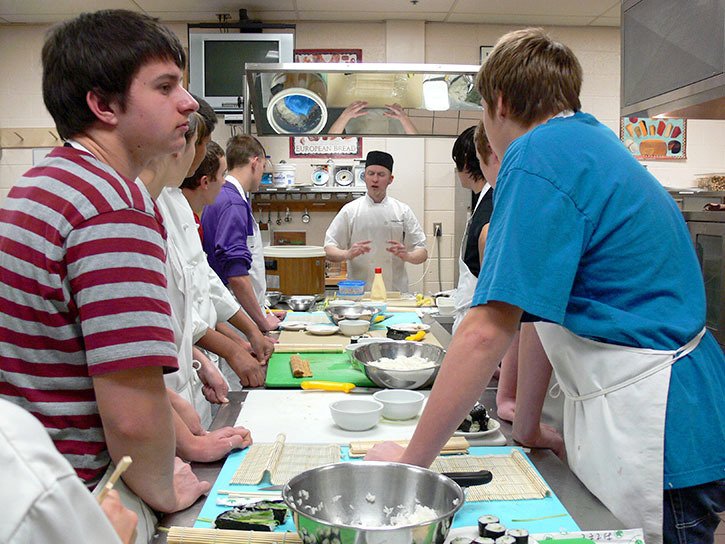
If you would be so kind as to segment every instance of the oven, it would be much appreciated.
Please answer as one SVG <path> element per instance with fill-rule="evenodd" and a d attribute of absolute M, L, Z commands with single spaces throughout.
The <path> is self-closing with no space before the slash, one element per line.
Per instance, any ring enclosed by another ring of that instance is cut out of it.
<path fill-rule="evenodd" d="M 701 212 L 684 212 L 684 214 L 703 274 L 706 297 L 706 325 L 718 341 L 721 346 L 725 351 L 725 211 L 705 211 Z"/>

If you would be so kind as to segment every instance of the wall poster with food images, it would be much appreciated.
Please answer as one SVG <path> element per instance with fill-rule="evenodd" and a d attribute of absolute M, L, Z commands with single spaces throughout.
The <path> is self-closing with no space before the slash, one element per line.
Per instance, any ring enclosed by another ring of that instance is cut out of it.
<path fill-rule="evenodd" d="M 623 143 L 638 160 L 686 160 L 686 119 L 681 118 L 661 119 L 629 116 L 621 119 L 620 136 Z"/>

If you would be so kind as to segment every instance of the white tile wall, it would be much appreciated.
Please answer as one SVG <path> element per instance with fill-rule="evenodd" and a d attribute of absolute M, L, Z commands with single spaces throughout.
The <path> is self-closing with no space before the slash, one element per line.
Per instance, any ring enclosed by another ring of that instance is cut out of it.
<path fill-rule="evenodd" d="M 502 34 L 517 27 L 507 25 L 395 22 L 297 22 L 296 46 L 300 48 L 321 48 L 342 47 L 362 49 L 364 62 L 417 62 L 478 64 L 480 45 L 493 45 Z M 408 202 L 419 216 L 429 237 L 429 249 L 433 250 L 432 223 L 442 221 L 444 233 L 452 233 L 454 215 L 452 193 L 456 181 L 450 154 L 453 140 L 448 138 L 406 139 L 364 139 L 363 152 L 373 149 L 389 150 L 396 156 L 396 180 L 390 194 Z M 52 126 L 52 120 L 44 108 L 41 93 L 40 51 L 47 27 L 39 25 L 0 25 L 0 63 L 4 73 L 13 75 L 0 79 L 0 127 L 19 127 Z M 549 27 L 554 36 L 570 46 L 580 59 L 584 72 L 582 95 L 583 109 L 594 114 L 615 132 L 619 133 L 619 109 L 620 37 L 618 28 L 566 27 Z M 725 170 L 725 122 L 690 120 L 687 129 L 687 161 L 645 162 L 649 169 L 665 186 L 692 187 L 698 174 Z M 32 163 L 30 150 L 3 149 L 0 158 L 0 203 L 16 179 Z M 458 250 L 452 247 L 452 234 L 444 234 L 441 240 L 443 286 L 453 286 L 453 266 Z M 274 161 L 288 159 L 288 140 L 284 138 L 265 138 L 263 142 Z M 308 230 L 308 241 L 320 244 L 331 214 L 314 215 Z M 422 290 L 438 290 L 437 263 L 430 264 Z M 310 175 L 310 160 L 292 160 L 298 167 L 297 176 L 304 178 Z M 224 146 L 231 130 L 221 123 L 215 132 L 214 139 Z M 186 44 L 186 25 L 175 24 L 170 26 Z M 409 273 L 412 281 L 422 275 L 422 266 Z"/>

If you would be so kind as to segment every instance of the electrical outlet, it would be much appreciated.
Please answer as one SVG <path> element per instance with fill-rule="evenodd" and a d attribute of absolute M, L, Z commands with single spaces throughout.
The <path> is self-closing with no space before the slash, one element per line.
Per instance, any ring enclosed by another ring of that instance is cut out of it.
<path fill-rule="evenodd" d="M 442 223 L 438 222 L 434 222 L 433 225 L 433 233 L 434 237 L 438 237 L 442 236 Z"/>

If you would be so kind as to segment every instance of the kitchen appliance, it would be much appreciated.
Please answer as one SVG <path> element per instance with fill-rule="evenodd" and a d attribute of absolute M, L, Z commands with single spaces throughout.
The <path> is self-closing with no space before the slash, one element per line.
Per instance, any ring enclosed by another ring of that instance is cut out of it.
<path fill-rule="evenodd" d="M 325 259 L 325 252 L 323 247 L 317 246 L 266 246 L 264 251 L 267 288 L 277 290 L 286 295 L 324 295 L 325 289 L 324 267 Z"/>
<path fill-rule="evenodd" d="M 348 187 L 353 185 L 354 180 L 353 167 L 350 165 L 336 165 L 334 168 L 334 186 L 344 187 Z"/>
<path fill-rule="evenodd" d="M 725 351 L 725 211 L 703 211 L 701 212 L 682 212 L 685 217 L 703 274 L 706 298 L 706 326 L 715 337 Z"/>
<path fill-rule="evenodd" d="M 311 174 L 311 181 L 313 186 L 318 187 L 323 187 L 330 186 L 331 184 L 333 164 L 330 162 L 322 164 L 311 164 L 312 171 Z"/>
<path fill-rule="evenodd" d="M 358 187 L 365 187 L 365 161 L 360 159 L 353 167 L 353 175 L 354 179 L 353 186 Z"/>

